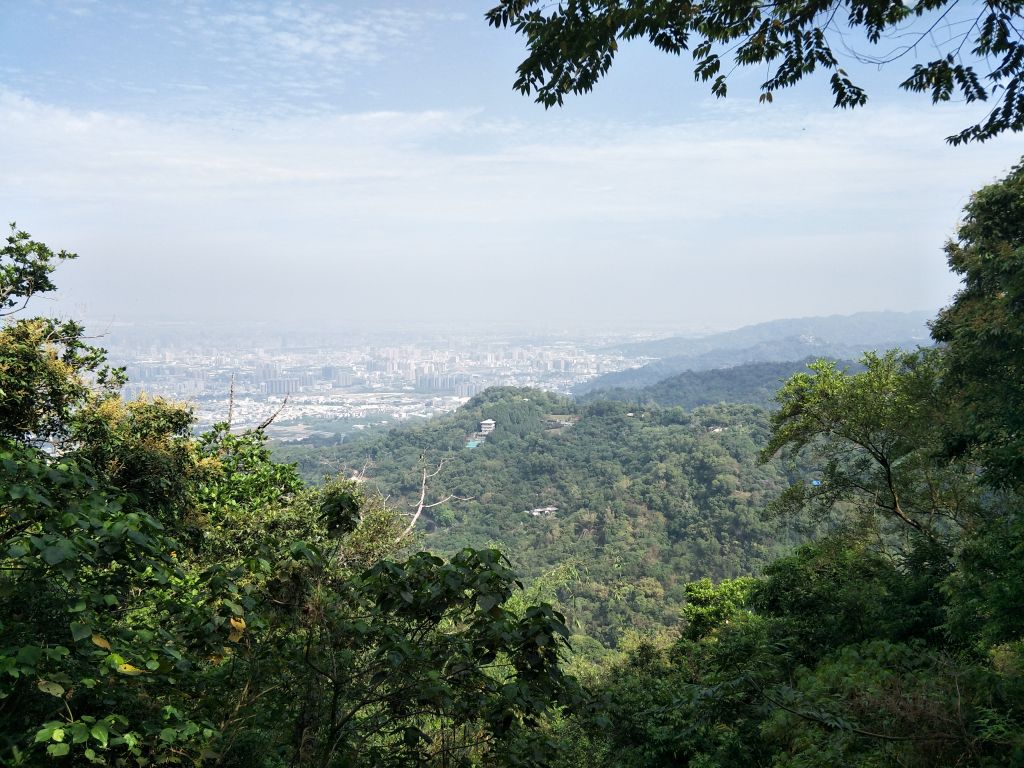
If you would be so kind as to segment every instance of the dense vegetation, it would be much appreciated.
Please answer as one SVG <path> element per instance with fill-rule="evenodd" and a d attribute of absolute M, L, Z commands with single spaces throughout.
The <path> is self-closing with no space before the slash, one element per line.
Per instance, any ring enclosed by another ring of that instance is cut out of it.
<path fill-rule="evenodd" d="M 633 482 L 651 494 L 657 475 L 637 457 L 662 458 L 644 447 L 674 437 L 677 450 L 701 453 L 723 435 L 761 445 L 762 473 L 778 472 L 771 458 L 781 456 L 794 481 L 778 498 L 758 500 L 761 512 L 793 523 L 821 524 L 815 537 L 765 567 L 762 575 L 669 584 L 659 603 L 683 597 L 677 635 L 621 636 L 616 652 L 599 655 L 593 646 L 577 641 L 575 666 L 589 690 L 589 702 L 562 719 L 554 733 L 567 752 L 552 757 L 554 764 L 619 766 L 1024 765 L 1024 523 L 1020 517 L 1024 447 L 1019 421 L 1024 393 L 1024 166 L 972 198 L 958 238 L 947 247 L 952 269 L 965 277 L 965 288 L 934 324 L 938 348 L 867 355 L 856 372 L 823 361 L 791 377 L 778 393 L 767 430 L 707 432 L 708 418 L 731 428 L 737 415 L 748 429 L 757 423 L 754 407 L 732 405 L 686 410 L 595 401 L 578 407 L 576 426 L 532 437 L 526 427 L 452 462 L 451 479 L 457 491 L 562 493 L 559 477 L 573 478 L 607 499 L 626 501 Z M 537 396 L 525 393 L 488 393 L 452 425 L 451 443 L 438 446 L 429 427 L 370 444 L 385 474 L 399 461 L 435 460 L 429 448 L 456 449 L 459 432 L 489 413 L 487 397 L 517 398 L 525 411 Z M 623 506 L 642 523 L 629 529 L 634 555 L 650 548 L 646 537 L 661 510 L 682 510 L 678 501 L 652 495 L 650 507 Z M 583 630 L 654 626 L 644 611 L 608 612 L 602 595 L 590 594 L 606 613 L 582 617 Z M 730 472 L 701 475 L 697 465 L 675 456 L 676 487 L 711 489 Z M 510 539 L 511 526 L 493 528 L 530 563 L 559 548 L 555 538 Z M 481 509 L 439 524 L 429 542 L 473 528 Z M 553 459 L 546 485 L 529 485 L 534 457 Z M 727 516 L 697 515 L 720 542 Z M 723 563 L 712 554 L 698 563 L 710 572 Z M 577 547 L 587 547 L 589 531 L 576 527 Z M 758 540 L 756 523 L 736 552 Z M 750 449 L 729 444 L 733 462 Z M 597 665 L 580 664 L 580 653 L 599 659 Z M 687 563 L 680 558 L 666 570 L 670 576 Z M 662 432 L 675 418 L 683 433 Z M 485 450 L 512 463 L 488 462 Z M 608 495 L 609 480 L 627 493 Z M 627 470 L 606 472 L 604 460 Z M 475 467 L 476 488 L 465 476 Z M 737 562 L 752 564 L 749 549 Z M 544 522 L 561 532 L 559 519 Z M 570 503 L 566 518 L 579 515 Z"/>
<path fill-rule="evenodd" d="M 904 337 L 876 339 L 868 337 L 856 342 L 834 341 L 819 337 L 795 336 L 759 341 L 749 346 L 736 347 L 727 345 L 720 348 L 671 355 L 639 367 L 606 374 L 580 384 L 574 388 L 574 395 L 584 395 L 596 390 L 624 388 L 639 388 L 656 385 L 668 378 L 687 372 L 699 372 L 738 367 L 760 362 L 780 362 L 801 360 L 809 358 L 856 359 L 866 350 L 883 351 L 890 348 L 912 350 L 926 343 L 926 339 L 909 335 Z"/>
<path fill-rule="evenodd" d="M 52 290 L 51 271 L 68 253 L 57 254 L 14 228 L 0 254 L 0 310 L 9 316 L 0 330 L 0 764 L 37 765 L 56 760 L 78 765 L 218 764 L 228 766 L 309 766 L 407 764 L 424 760 L 444 765 L 468 761 L 530 765 L 545 762 L 550 751 L 542 725 L 574 692 L 558 663 L 568 630 L 549 605 L 529 605 L 521 597 L 508 562 L 495 549 L 463 550 L 444 560 L 424 552 L 394 559 L 405 543 L 397 520 L 345 480 L 306 490 L 292 467 L 271 462 L 262 433 L 232 434 L 225 423 L 197 440 L 187 408 L 159 400 L 123 401 L 117 393 L 124 376 L 104 365 L 103 351 L 85 344 L 80 325 L 13 315 L 32 295 Z"/>
<path fill-rule="evenodd" d="M 584 403 L 599 400 L 613 400 L 642 404 L 654 404 L 664 406 L 676 406 L 688 409 L 720 403 L 746 403 L 768 407 L 774 406 L 776 393 L 783 382 L 796 373 L 803 372 L 814 359 L 808 358 L 797 362 L 760 362 L 703 371 L 687 371 L 638 389 L 625 387 L 591 390 L 577 399 Z M 841 364 L 846 370 L 858 370 L 861 366 L 844 360 Z"/>
<path fill-rule="evenodd" d="M 196 439 L 187 408 L 158 400 L 124 401 L 117 393 L 123 380 L 74 323 L 17 314 L 33 295 L 53 290 L 50 274 L 67 257 L 13 230 L 0 254 L 0 617 L 0 759 L 5 764 L 299 766 L 471 764 L 719 767 L 1024 765 L 1024 429 L 1024 165 L 972 197 L 948 257 L 965 286 L 934 323 L 935 349 L 867 355 L 856 373 L 822 360 L 784 383 L 773 412 L 734 403 L 693 409 L 597 402 L 579 406 L 540 392 L 493 389 L 447 420 L 344 447 L 330 461 L 348 460 L 356 448 L 377 462 L 367 471 L 395 478 L 399 495 L 418 498 L 411 520 L 399 499 L 377 500 L 362 482 L 341 477 L 307 488 L 293 466 L 272 462 L 262 433 L 233 434 L 225 423 Z M 517 567 L 541 576 L 524 592 L 498 549 L 461 547 L 486 537 L 512 548 Z M 572 611 L 576 656 L 568 657 L 566 618 L 537 596 L 551 592 Z M 464 448 L 483 417 L 498 424 L 483 446 Z M 414 533 L 449 557 L 407 550 Z M 796 531 L 810 538 L 779 558 Z M 523 504 L 559 510 L 525 514 Z"/>
<path fill-rule="evenodd" d="M 680 638 L 670 643 L 643 643 L 591 679 L 594 707 L 567 720 L 561 733 L 573 750 L 564 765 L 835 766 L 1024 765 L 1024 520 L 1021 516 L 1024 444 L 1019 408 L 1024 391 L 1024 166 L 1018 166 L 1007 179 L 973 196 L 957 239 L 947 247 L 951 267 L 965 278 L 965 287 L 934 324 L 943 348 L 866 357 L 864 372 L 847 376 L 826 362 L 793 377 L 781 390 L 764 456 L 799 453 L 821 469 L 820 484 L 795 483 L 774 506 L 780 514 L 832 515 L 835 529 L 771 564 L 761 578 L 690 584 Z"/>
<path fill-rule="evenodd" d="M 330 456 L 333 466 L 365 467 L 368 480 L 397 510 L 413 507 L 421 491 L 422 469 L 445 465 L 431 481 L 433 498 L 453 494 L 462 498 L 424 511 L 422 544 L 442 553 L 492 543 L 505 551 L 525 576 L 536 577 L 569 565 L 577 574 L 558 594 L 577 634 L 585 634 L 611 645 L 626 628 L 652 630 L 676 625 L 687 581 L 707 575 L 716 579 L 756 573 L 779 554 L 790 549 L 798 534 L 798 518 L 766 518 L 763 507 L 789 484 L 780 462 L 758 464 L 758 452 L 769 437 L 768 412 L 753 406 L 720 405 L 691 411 L 599 401 L 577 408 L 565 400 L 536 390 L 492 389 L 477 396 L 456 413 L 421 425 L 339 445 L 332 449 L 296 446 L 279 449 L 277 456 L 297 464 L 309 480 L 324 479 L 322 462 Z M 466 449 L 467 438 L 485 417 L 496 421 L 496 429 L 479 448 Z M 527 510 L 556 506 L 557 512 L 532 516 Z"/>

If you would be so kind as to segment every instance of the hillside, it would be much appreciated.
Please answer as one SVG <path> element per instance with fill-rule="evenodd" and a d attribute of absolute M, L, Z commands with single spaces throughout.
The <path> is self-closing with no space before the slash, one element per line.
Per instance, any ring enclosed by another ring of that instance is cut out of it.
<path fill-rule="evenodd" d="M 865 350 L 882 350 L 895 347 L 910 349 L 929 344 L 926 313 L 873 312 L 851 315 L 778 320 L 702 337 L 678 337 L 618 346 L 615 350 L 628 355 L 660 358 L 642 367 L 608 374 L 578 385 L 573 392 L 578 395 L 599 389 L 646 387 L 685 371 L 699 371 L 731 367 L 756 362 L 787 361 L 821 357 L 857 360 Z"/>
<path fill-rule="evenodd" d="M 691 408 L 719 403 L 746 403 L 767 407 L 772 407 L 777 392 L 782 383 L 795 373 L 805 371 L 815 357 L 793 362 L 768 362 L 752 363 L 705 371 L 687 371 L 639 389 L 621 387 L 589 391 L 577 400 L 582 403 L 604 400 L 612 400 L 635 403 Z M 839 365 L 852 371 L 863 369 L 861 365 L 848 361 L 840 361 Z"/>
<path fill-rule="evenodd" d="M 533 578 L 566 565 L 579 571 L 579 582 L 563 584 L 558 597 L 579 632 L 611 645 L 624 628 L 653 629 L 675 625 L 683 600 L 685 582 L 705 576 L 717 579 L 755 573 L 796 540 L 795 525 L 765 518 L 763 506 L 788 484 L 780 464 L 757 465 L 757 453 L 768 435 L 766 410 L 747 405 L 721 405 L 694 410 L 597 402 L 581 406 L 543 392 L 507 388 L 487 390 L 454 414 L 420 425 L 330 448 L 291 446 L 278 449 L 277 458 L 297 462 L 309 480 L 323 475 L 324 459 L 335 467 L 364 467 L 369 481 L 396 507 L 408 509 L 418 495 L 421 470 L 447 461 L 431 487 L 427 502 L 452 494 L 466 498 L 426 510 L 421 520 L 424 546 L 446 553 L 468 546 L 499 545 L 522 575 Z M 466 449 L 467 438 L 485 417 L 496 421 L 495 431 L 478 448 Z"/>

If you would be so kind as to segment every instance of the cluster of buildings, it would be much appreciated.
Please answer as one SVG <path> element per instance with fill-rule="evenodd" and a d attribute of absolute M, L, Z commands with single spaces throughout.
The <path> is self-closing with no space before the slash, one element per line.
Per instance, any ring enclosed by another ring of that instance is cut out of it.
<path fill-rule="evenodd" d="M 533 517 L 549 517 L 554 515 L 558 512 L 558 507 L 552 506 L 548 506 L 538 507 L 524 511 L 524 513 Z"/>
<path fill-rule="evenodd" d="M 473 433 L 467 437 L 466 448 L 473 449 L 478 447 L 487 440 L 487 438 L 494 430 L 496 426 L 496 422 L 492 419 L 486 419 L 479 422 L 479 428 L 477 432 Z"/>
<path fill-rule="evenodd" d="M 338 434 L 376 424 L 430 416 L 452 410 L 490 386 L 534 387 L 567 394 L 574 385 L 597 375 L 642 364 L 646 360 L 629 358 L 581 342 L 477 337 L 428 338 L 382 344 L 377 340 L 352 340 L 283 336 L 275 345 L 256 334 L 223 339 L 164 333 L 151 336 L 136 328 L 132 334 L 111 333 L 107 343 L 112 363 L 126 366 L 129 379 L 125 395 L 163 396 L 193 403 L 201 429 L 225 419 L 230 405 L 233 425 L 240 428 L 262 423 L 287 397 L 287 406 L 275 422 L 275 428 L 290 427 L 289 438 L 322 432 Z"/>

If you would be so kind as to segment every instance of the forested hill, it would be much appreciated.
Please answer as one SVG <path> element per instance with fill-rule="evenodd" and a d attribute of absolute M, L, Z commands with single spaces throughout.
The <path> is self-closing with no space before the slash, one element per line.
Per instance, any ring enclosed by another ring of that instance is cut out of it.
<path fill-rule="evenodd" d="M 584 403 L 599 400 L 612 400 L 636 403 L 691 408 L 718 403 L 746 403 L 769 407 L 773 405 L 775 396 L 782 383 L 795 373 L 806 371 L 814 357 L 794 362 L 759 362 L 706 371 L 687 371 L 639 389 L 621 387 L 587 392 L 578 401 Z M 838 361 L 840 367 L 852 371 L 862 370 L 863 366 L 851 361 Z"/>
<path fill-rule="evenodd" d="M 878 312 L 843 316 L 781 320 L 698 338 L 678 337 L 617 347 L 623 354 L 661 358 L 642 367 L 608 374 L 578 385 L 573 392 L 578 395 L 598 389 L 646 387 L 685 371 L 699 371 L 732 367 L 754 362 L 791 361 L 808 358 L 857 359 L 867 350 L 883 350 L 896 347 L 911 350 L 921 345 L 929 345 L 925 313 Z"/>
<path fill-rule="evenodd" d="M 757 455 L 768 434 L 766 410 L 747 405 L 721 405 L 693 410 L 601 402 L 580 406 L 547 393 L 506 388 L 487 390 L 456 413 L 419 425 L 329 448 L 294 446 L 278 448 L 278 459 L 299 462 L 300 470 L 312 481 L 339 467 L 367 468 L 368 483 L 379 488 L 393 506 L 409 509 L 418 497 L 423 470 L 447 461 L 430 484 L 427 503 L 451 494 L 466 498 L 425 510 L 420 521 L 425 547 L 451 553 L 465 546 L 499 545 L 523 576 L 534 577 L 560 569 L 564 579 L 558 594 L 577 631 L 610 644 L 625 628 L 655 629 L 676 624 L 687 582 L 707 575 L 715 579 L 756 573 L 795 541 L 790 525 L 766 518 L 763 506 L 788 484 L 779 463 L 758 466 Z M 477 449 L 464 447 L 482 419 L 494 419 L 495 430 Z M 578 583 L 565 575 L 576 570 Z"/>

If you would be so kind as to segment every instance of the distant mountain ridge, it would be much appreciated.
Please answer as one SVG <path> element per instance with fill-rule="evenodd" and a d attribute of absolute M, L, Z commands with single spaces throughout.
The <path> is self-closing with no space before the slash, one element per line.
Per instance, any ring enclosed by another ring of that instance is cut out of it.
<path fill-rule="evenodd" d="M 778 362 L 800 360 L 810 357 L 857 360 L 866 351 L 896 347 L 910 349 L 931 344 L 927 324 L 933 315 L 928 311 L 912 312 L 866 312 L 844 316 L 840 315 L 778 320 L 702 337 L 678 337 L 621 345 L 612 349 L 626 355 L 662 358 L 642 367 L 604 375 L 578 385 L 573 392 L 578 396 L 599 389 L 642 388 L 687 371 L 704 371 L 760 362 Z"/>
<path fill-rule="evenodd" d="M 865 341 L 929 338 L 927 323 L 936 313 L 924 310 L 908 312 L 883 311 L 836 315 L 780 319 L 746 326 L 705 336 L 676 336 L 648 341 L 619 344 L 609 349 L 629 355 L 663 358 L 686 355 L 696 355 L 713 350 L 740 349 L 771 341 L 800 336 L 815 337 L 835 343 L 855 344 Z"/>
<path fill-rule="evenodd" d="M 798 361 L 748 363 L 726 368 L 719 368 L 702 371 L 686 371 L 641 388 L 618 388 L 591 390 L 577 400 L 582 404 L 600 400 L 615 400 L 645 405 L 654 404 L 666 407 L 682 407 L 688 409 L 721 403 L 744 403 L 768 407 L 773 404 L 775 395 L 784 382 L 793 374 L 806 371 L 808 365 L 816 359 L 812 356 Z M 854 372 L 861 370 L 863 366 L 850 360 L 838 360 L 838 366 Z"/>

